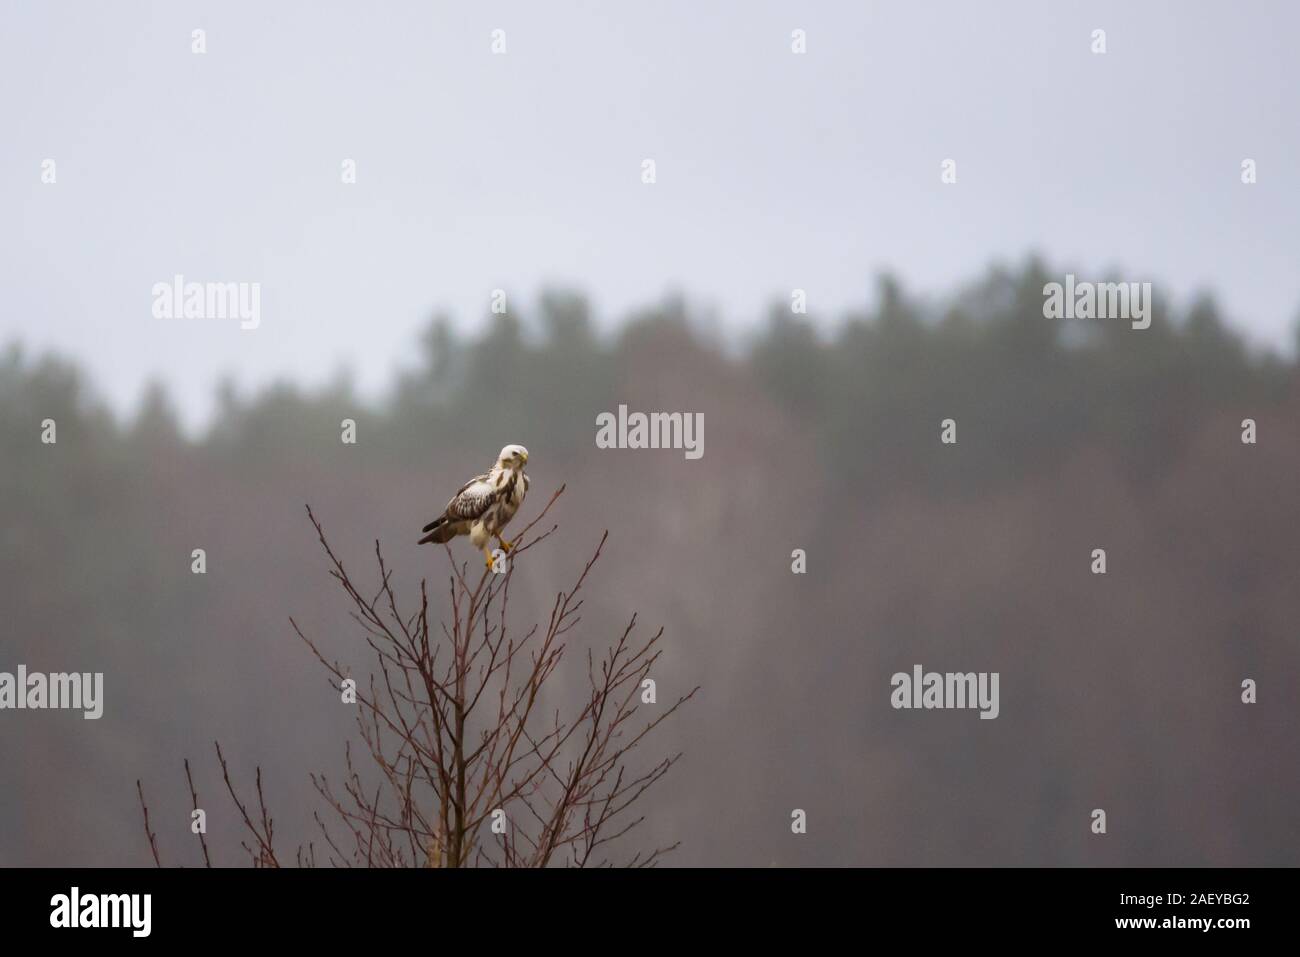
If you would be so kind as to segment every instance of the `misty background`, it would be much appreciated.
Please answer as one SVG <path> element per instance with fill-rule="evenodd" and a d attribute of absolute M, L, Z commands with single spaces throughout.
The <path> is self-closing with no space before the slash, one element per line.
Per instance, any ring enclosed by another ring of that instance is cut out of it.
<path fill-rule="evenodd" d="M 353 719 L 288 626 L 290 614 L 343 661 L 367 662 L 302 509 L 310 501 L 343 560 L 365 580 L 377 538 L 410 601 L 421 576 L 445 580 L 445 556 L 414 544 L 421 526 L 508 441 L 528 445 L 533 488 L 523 521 L 563 482 L 558 535 L 515 575 L 514 614 L 541 619 L 609 528 L 579 641 L 606 644 L 635 610 L 646 628 L 666 627 L 659 700 L 703 686 L 653 749 L 687 754 L 645 806 L 644 844 L 682 839 L 673 864 L 1297 864 L 1296 656 L 1300 378 L 1296 370 L 1297 250 L 1296 9 L 1277 4 L 1123 5 L 665 4 L 643 9 L 572 5 L 121 4 L 5 5 L 0 40 L 0 344 L 0 669 L 104 671 L 105 714 L 0 711 L 0 864 L 148 864 L 134 781 L 144 779 L 165 861 L 195 864 L 181 758 L 192 759 L 217 862 L 239 864 L 237 822 L 214 769 L 217 738 L 245 786 L 259 763 L 283 845 L 312 839 L 310 770 L 337 774 Z M 1157 284 L 1153 325 L 1042 318 L 1042 286 L 1066 274 Z M 1000 672 L 1001 717 L 890 709 L 890 674 L 925 669 Z M 704 413 L 705 456 L 595 448 L 596 415 L 618 407 Z M 262 322 L 153 318 L 151 287 L 179 272 L 192 281 L 261 282 Z M 790 314 L 793 288 L 807 289 L 810 316 Z M 487 312 L 493 288 L 510 294 L 506 316 Z M 940 420 L 957 420 L 958 444 L 939 444 Z M 1260 682 L 1259 704 L 1239 702 L 1245 677 Z M 791 809 L 808 811 L 808 834 L 790 834 Z M 1088 832 L 1095 807 L 1107 809 L 1109 834 Z M 808 574 L 790 574 L 792 549 L 808 550 Z M 1095 547 L 1107 548 L 1108 575 L 1088 571 Z M 191 549 L 207 550 L 207 575 L 190 574 Z M 357 420 L 357 445 L 339 442 L 341 419 Z M 42 419 L 58 421 L 58 444 L 40 444 Z M 808 54 L 790 54 L 792 29 L 807 30 Z M 939 183 L 943 159 L 957 160 L 958 183 Z M 1245 417 L 1258 421 L 1258 445 L 1240 442 Z M 507 55 L 490 53 L 491 30 L 506 30 Z M 1259 183 L 1240 182 L 1245 157 L 1258 161 Z M 194 28 L 207 30 L 207 54 L 189 52 Z M 1107 54 L 1089 52 L 1095 28 L 1107 30 Z M 656 160 L 658 183 L 640 183 L 644 158 Z M 357 161 L 356 185 L 339 182 L 344 159 Z"/>

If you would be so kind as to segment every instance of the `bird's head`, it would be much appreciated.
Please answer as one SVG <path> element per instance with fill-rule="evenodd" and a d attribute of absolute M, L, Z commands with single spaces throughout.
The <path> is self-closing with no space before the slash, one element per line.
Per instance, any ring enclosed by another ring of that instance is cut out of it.
<path fill-rule="evenodd" d="M 504 469 L 520 469 L 528 462 L 528 450 L 521 445 L 512 444 L 504 447 L 499 454 L 498 465 Z"/>

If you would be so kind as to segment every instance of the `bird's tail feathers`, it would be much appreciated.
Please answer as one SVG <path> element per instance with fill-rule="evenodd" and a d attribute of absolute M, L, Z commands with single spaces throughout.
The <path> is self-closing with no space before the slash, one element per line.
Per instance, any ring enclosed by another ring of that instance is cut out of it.
<path fill-rule="evenodd" d="M 423 531 L 427 533 L 417 544 L 425 544 L 430 543 L 443 544 L 455 537 L 453 526 L 447 523 L 445 517 L 441 517 L 426 525 Z"/>

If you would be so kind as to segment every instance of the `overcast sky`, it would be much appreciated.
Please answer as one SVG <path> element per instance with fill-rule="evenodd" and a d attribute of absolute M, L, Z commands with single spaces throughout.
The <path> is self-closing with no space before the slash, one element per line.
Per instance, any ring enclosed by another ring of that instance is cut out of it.
<path fill-rule="evenodd" d="M 132 410 L 150 376 L 167 382 L 191 425 L 211 412 L 214 381 L 224 373 L 251 387 L 283 375 L 313 386 L 347 367 L 373 396 L 410 356 L 434 309 L 447 308 L 468 330 L 481 324 L 495 286 L 526 306 L 550 283 L 582 288 L 607 322 L 678 289 L 736 329 L 756 321 L 770 301 L 804 287 L 811 311 L 828 319 L 871 301 L 876 273 L 889 269 L 926 297 L 947 294 L 995 261 L 1015 263 L 1037 250 L 1055 267 L 1154 282 L 1180 302 L 1207 288 L 1253 342 L 1289 348 L 1300 303 L 1300 70 L 1294 50 L 1300 6 L 1292 3 L 657 2 L 653 3 L 1 2 L 0 17 L 0 339 L 77 358 L 118 409 Z M 187 280 L 261 283 L 261 327 L 248 332 L 231 320 L 154 318 L 151 287 L 180 272 Z M 1241 160 L 1256 159 L 1259 183 L 1241 185 Z M 944 158 L 957 160 L 957 185 L 939 183 Z M 793 29 L 806 30 L 807 54 L 791 54 Z M 357 184 L 340 183 L 341 163 L 356 160 Z M 641 183 L 643 159 L 656 160 L 657 184 Z M 193 29 L 206 30 L 206 54 L 191 53 Z M 1106 54 L 1089 51 L 1095 28 L 1106 30 Z M 504 30 L 507 53 L 492 54 L 492 30 Z M 41 183 L 43 160 L 54 159 L 57 183 Z"/>

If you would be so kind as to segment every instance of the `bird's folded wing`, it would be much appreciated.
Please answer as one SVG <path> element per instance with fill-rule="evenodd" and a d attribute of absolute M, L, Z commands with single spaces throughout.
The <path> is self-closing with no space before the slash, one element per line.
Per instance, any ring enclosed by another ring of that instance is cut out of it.
<path fill-rule="evenodd" d="M 446 516 L 451 521 L 462 521 L 478 518 L 493 504 L 497 491 L 485 476 L 479 476 L 464 485 L 447 505 Z"/>

